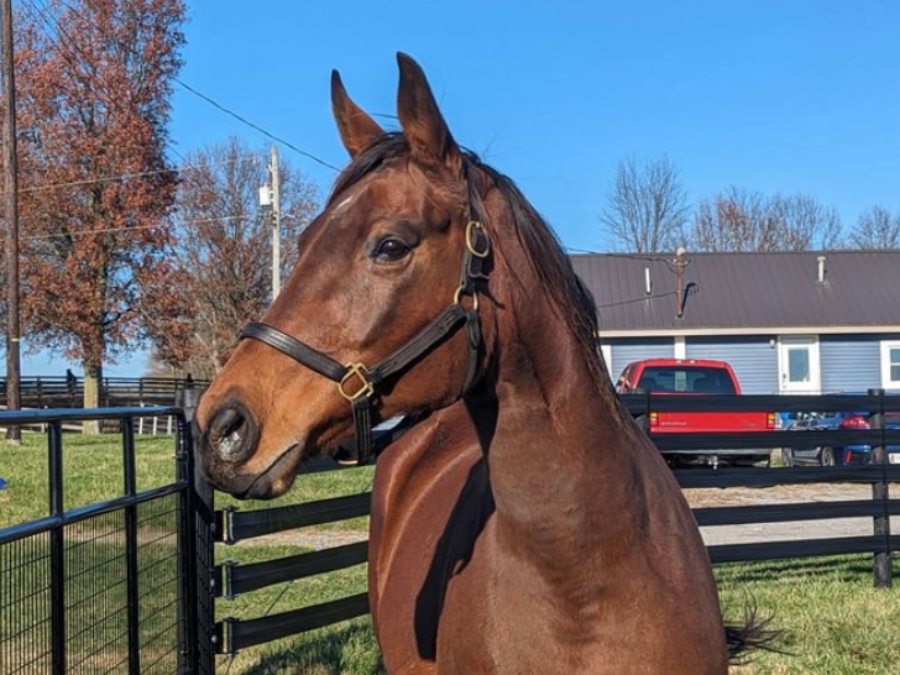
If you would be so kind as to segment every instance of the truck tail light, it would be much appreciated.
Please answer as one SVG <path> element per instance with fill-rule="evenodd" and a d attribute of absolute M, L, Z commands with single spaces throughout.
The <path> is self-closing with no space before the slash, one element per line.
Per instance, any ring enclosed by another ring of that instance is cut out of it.
<path fill-rule="evenodd" d="M 869 429 L 870 427 L 866 419 L 860 416 L 853 416 L 842 421 L 839 426 L 840 429 Z"/>
<path fill-rule="evenodd" d="M 659 425 L 659 413 L 654 411 L 650 411 L 648 416 L 649 418 L 649 423 L 651 428 L 658 427 Z"/>
<path fill-rule="evenodd" d="M 769 412 L 771 413 L 767 413 L 766 426 L 766 430 L 773 430 L 777 428 L 777 423 L 776 419 L 777 417 L 776 413 Z"/>
<path fill-rule="evenodd" d="M 851 462 L 852 456 L 852 451 L 849 449 L 845 449 L 844 454 L 843 463 L 848 466 Z"/>

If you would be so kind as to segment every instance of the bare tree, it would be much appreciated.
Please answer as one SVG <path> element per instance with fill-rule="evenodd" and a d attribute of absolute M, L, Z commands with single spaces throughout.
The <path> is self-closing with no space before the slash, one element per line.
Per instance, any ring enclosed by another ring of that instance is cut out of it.
<path fill-rule="evenodd" d="M 839 215 L 834 207 L 826 207 L 813 197 L 802 193 L 789 195 L 777 195 L 769 202 L 777 225 L 777 250 L 801 251 L 806 250 L 831 250 L 842 246 L 842 227 Z"/>
<path fill-rule="evenodd" d="M 842 229 L 840 219 L 835 209 L 824 206 L 811 196 L 800 193 L 789 195 L 779 195 L 769 198 L 758 192 L 743 190 L 732 186 L 722 193 L 702 202 L 698 208 L 691 233 L 690 246 L 696 250 L 717 251 L 754 251 L 758 252 L 781 251 L 796 251 L 834 248 L 840 246 Z"/>
<path fill-rule="evenodd" d="M 145 318 L 153 324 L 154 359 L 197 377 L 212 377 L 233 349 L 237 332 L 244 323 L 260 314 L 271 301 L 271 254 L 272 224 L 270 210 L 258 207 L 258 188 L 267 181 L 266 152 L 254 152 L 232 137 L 228 142 L 212 146 L 190 155 L 178 191 L 175 210 L 176 242 L 168 262 L 168 288 L 178 288 L 179 301 L 169 306 L 167 310 Z M 285 277 L 296 263 L 299 234 L 319 210 L 318 188 L 282 159 L 280 163 L 282 220 L 282 272 Z"/>
<path fill-rule="evenodd" d="M 723 193 L 702 202 L 698 207 L 689 244 L 692 249 L 710 251 L 758 251 L 775 250 L 775 225 L 773 216 L 764 198 L 760 193 L 741 190 L 732 186 Z"/>
<path fill-rule="evenodd" d="M 672 250 L 683 240 L 683 229 L 688 217 L 689 211 L 686 194 L 676 167 L 666 156 L 640 164 L 632 157 L 619 163 L 614 182 L 608 193 L 608 204 L 599 219 L 615 239 L 618 248 L 641 253 L 653 253 L 666 250 Z"/>
<path fill-rule="evenodd" d="M 860 216 L 856 226 L 849 234 L 848 243 L 851 248 L 867 250 L 900 249 L 900 215 L 893 216 L 888 210 L 880 206 L 876 206 Z"/>

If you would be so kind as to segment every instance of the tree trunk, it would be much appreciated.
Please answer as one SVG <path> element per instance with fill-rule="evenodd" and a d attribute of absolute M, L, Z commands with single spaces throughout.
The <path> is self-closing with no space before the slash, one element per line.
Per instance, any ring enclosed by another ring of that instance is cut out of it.
<path fill-rule="evenodd" d="M 100 397 L 102 381 L 102 365 L 91 365 L 84 363 L 84 392 L 83 407 L 88 409 L 101 407 Z M 100 422 L 96 420 L 88 420 L 83 423 L 83 434 L 100 434 Z"/>

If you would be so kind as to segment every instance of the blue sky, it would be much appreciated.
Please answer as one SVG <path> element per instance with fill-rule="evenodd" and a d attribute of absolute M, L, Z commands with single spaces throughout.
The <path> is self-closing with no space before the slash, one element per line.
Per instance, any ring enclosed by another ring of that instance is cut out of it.
<path fill-rule="evenodd" d="M 830 0 L 654 1 L 632 2 L 458 0 L 447 2 L 346 0 L 329 2 L 207 0 L 190 3 L 183 81 L 296 146 L 340 167 L 347 160 L 330 116 L 329 71 L 338 68 L 352 97 L 370 113 L 395 113 L 398 50 L 407 52 L 423 65 L 456 139 L 513 178 L 572 250 L 602 250 L 611 247 L 597 220 L 618 162 L 626 157 L 653 158 L 665 153 L 676 164 L 693 203 L 731 185 L 767 193 L 804 191 L 837 208 L 847 226 L 864 210 L 878 203 L 897 212 L 900 205 L 900 3 L 890 0 L 853 3 Z M 262 149 L 267 139 L 184 90 L 176 88 L 171 130 L 175 149 L 182 154 L 235 134 Z M 335 173 L 283 147 L 281 153 L 327 190 Z M 66 363 L 42 355 L 23 362 L 25 374 L 63 373 Z M 140 375 L 144 359 L 140 356 L 107 369 L 111 374 Z"/>

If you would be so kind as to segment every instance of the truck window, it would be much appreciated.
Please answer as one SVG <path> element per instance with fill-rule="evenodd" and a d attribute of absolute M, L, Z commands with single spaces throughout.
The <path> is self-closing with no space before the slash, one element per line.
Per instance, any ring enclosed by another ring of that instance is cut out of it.
<path fill-rule="evenodd" d="M 734 385 L 727 371 L 723 369 L 703 366 L 679 365 L 671 366 L 654 366 L 645 368 L 637 387 L 645 391 L 671 393 L 720 394 L 731 395 L 736 394 Z"/>

